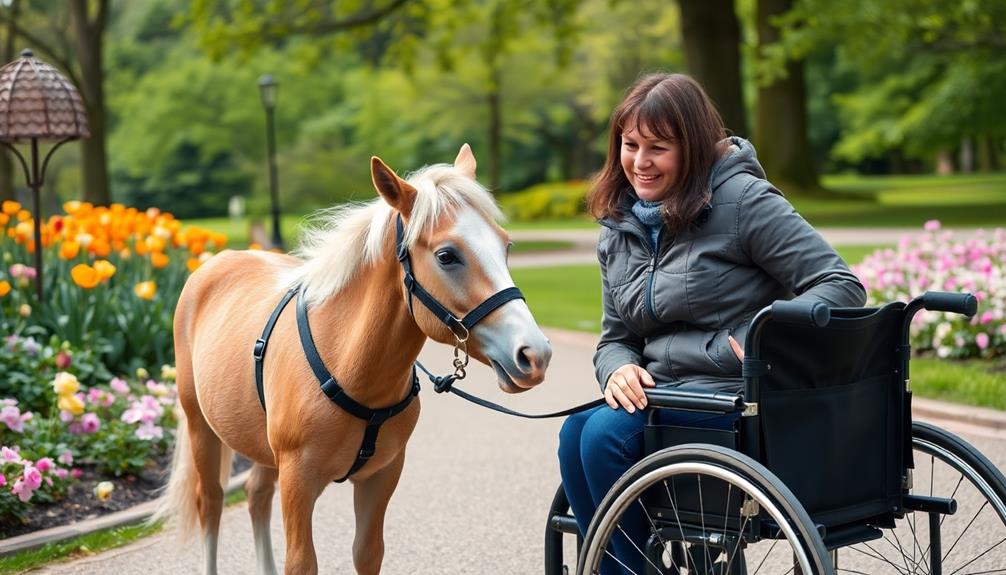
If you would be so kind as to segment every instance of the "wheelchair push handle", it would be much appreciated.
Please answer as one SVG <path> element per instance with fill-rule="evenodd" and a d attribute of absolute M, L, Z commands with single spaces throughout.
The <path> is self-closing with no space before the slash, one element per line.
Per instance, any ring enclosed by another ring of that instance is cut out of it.
<path fill-rule="evenodd" d="M 923 307 L 927 310 L 957 313 L 970 317 L 974 316 L 977 310 L 977 298 L 973 295 L 969 293 L 937 292 L 928 291 L 923 294 L 922 299 Z"/>
<path fill-rule="evenodd" d="M 774 321 L 820 327 L 824 327 L 830 322 L 830 308 L 822 302 L 811 302 L 778 300 L 771 305 L 771 314 Z"/>

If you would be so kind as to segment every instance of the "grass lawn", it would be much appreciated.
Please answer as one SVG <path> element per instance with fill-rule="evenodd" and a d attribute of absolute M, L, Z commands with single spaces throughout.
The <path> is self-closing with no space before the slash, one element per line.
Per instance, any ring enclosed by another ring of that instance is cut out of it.
<path fill-rule="evenodd" d="M 548 268 L 521 268 L 512 270 L 513 279 L 526 296 L 527 302 L 536 319 L 541 325 L 594 333 L 599 333 L 601 312 L 599 267 L 592 265 L 550 267 Z M 975 361 L 952 361 L 929 358 L 919 358 L 912 361 L 911 381 L 916 394 L 920 396 L 999 409 L 1006 409 L 1006 364 Z M 848 256 L 846 250 L 839 249 L 850 262 L 857 261 Z"/>

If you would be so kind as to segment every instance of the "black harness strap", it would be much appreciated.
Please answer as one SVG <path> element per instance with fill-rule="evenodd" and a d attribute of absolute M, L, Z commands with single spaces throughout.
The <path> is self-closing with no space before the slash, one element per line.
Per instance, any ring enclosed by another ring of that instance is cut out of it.
<path fill-rule="evenodd" d="M 400 402 L 387 408 L 371 409 L 352 399 L 327 370 L 314 343 L 308 323 L 307 306 L 304 296 L 304 290 L 300 290 L 297 305 L 297 323 L 302 347 L 311 368 L 321 385 L 321 389 L 329 399 L 342 409 L 359 419 L 365 420 L 367 424 L 356 459 L 346 474 L 335 482 L 342 483 L 362 467 L 375 453 L 377 439 L 381 425 L 389 419 L 405 410 L 420 391 L 419 380 L 413 368 L 412 386 L 409 394 Z"/>
<path fill-rule="evenodd" d="M 255 379 L 258 396 L 264 412 L 266 409 L 264 395 L 263 372 L 264 358 L 269 339 L 277 321 L 287 304 L 299 290 L 299 285 L 287 291 L 274 310 L 268 320 L 261 336 L 256 342 L 254 346 L 253 355 L 255 362 Z"/>
<path fill-rule="evenodd" d="M 321 385 L 321 389 L 332 402 L 351 415 L 367 422 L 365 430 L 357 456 L 349 470 L 342 478 L 334 480 L 339 483 L 343 482 L 360 469 L 375 453 L 377 440 L 381 425 L 389 419 L 405 410 L 420 391 L 419 380 L 414 368 L 412 378 L 412 388 L 406 398 L 391 407 L 379 409 L 371 409 L 352 399 L 326 369 L 314 342 L 309 328 L 306 301 L 304 297 L 304 290 L 298 286 L 288 290 L 276 307 L 267 322 L 261 338 L 256 341 L 254 349 L 256 387 L 262 408 L 265 411 L 263 366 L 265 354 L 270 336 L 280 315 L 294 295 L 298 295 L 297 310 L 297 325 L 302 347 L 311 368 Z"/>

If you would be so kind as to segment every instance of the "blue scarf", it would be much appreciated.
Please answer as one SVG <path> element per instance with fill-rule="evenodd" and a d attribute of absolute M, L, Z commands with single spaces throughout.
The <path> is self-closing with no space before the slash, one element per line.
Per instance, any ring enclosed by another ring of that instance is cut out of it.
<path fill-rule="evenodd" d="M 631 210 L 638 220 L 646 226 L 650 234 L 651 246 L 656 250 L 660 230 L 664 225 L 662 217 L 661 202 L 653 202 L 642 200 L 638 200 L 631 206 Z"/>

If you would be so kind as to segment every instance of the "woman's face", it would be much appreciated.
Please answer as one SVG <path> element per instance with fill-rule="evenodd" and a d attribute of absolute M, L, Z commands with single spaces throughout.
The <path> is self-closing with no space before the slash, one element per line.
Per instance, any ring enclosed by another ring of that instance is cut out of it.
<path fill-rule="evenodd" d="M 624 173 L 640 199 L 653 202 L 661 201 L 667 197 L 677 183 L 681 158 L 680 147 L 677 140 L 663 140 L 654 136 L 645 123 L 640 123 L 637 130 L 635 122 L 629 122 L 622 134 L 621 163 Z"/>

